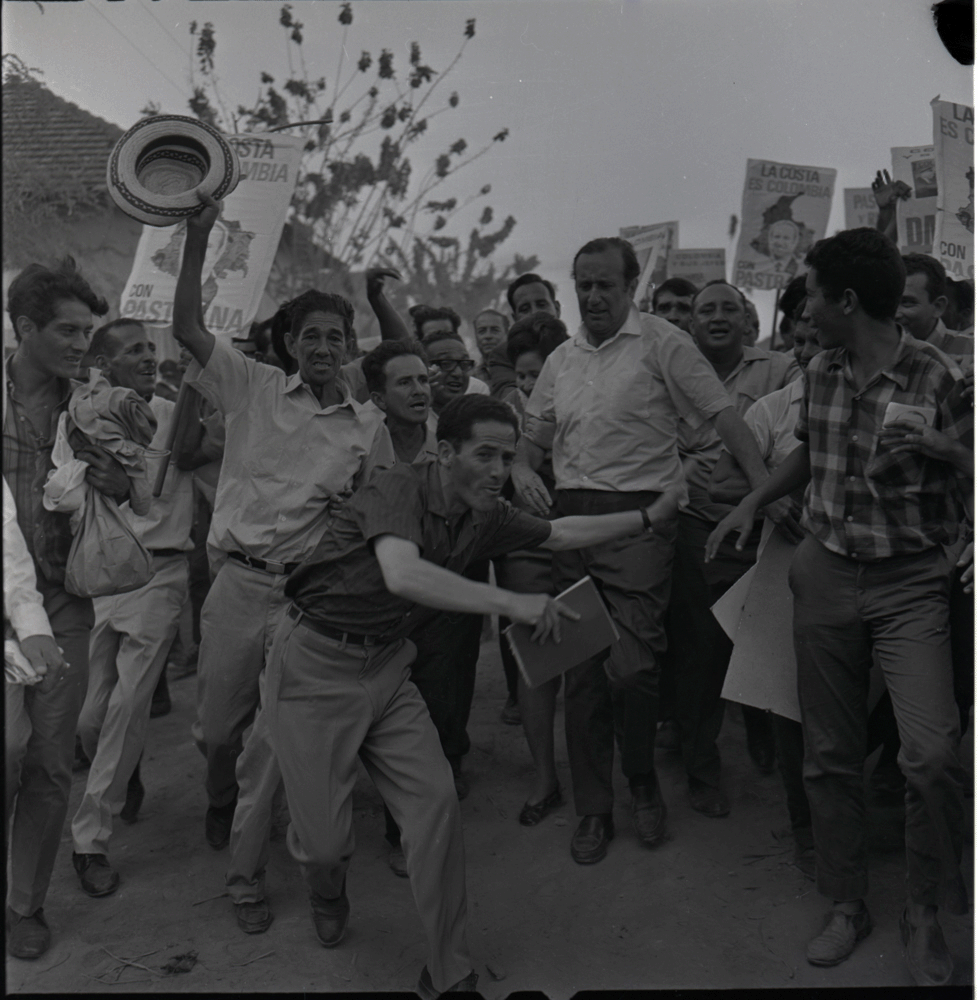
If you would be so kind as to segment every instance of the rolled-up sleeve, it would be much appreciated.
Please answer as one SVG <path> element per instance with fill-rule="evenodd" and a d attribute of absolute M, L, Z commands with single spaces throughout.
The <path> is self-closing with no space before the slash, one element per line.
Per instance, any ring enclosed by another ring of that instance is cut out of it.
<path fill-rule="evenodd" d="M 252 382 L 265 376 L 264 368 L 274 372 L 279 370 L 247 359 L 243 354 L 218 338 L 206 366 L 202 368 L 196 360 L 192 361 L 185 374 L 185 381 L 196 389 L 223 414 L 227 416 L 248 406 Z"/>
<path fill-rule="evenodd" d="M 473 557 L 473 561 L 497 558 L 510 552 L 536 548 L 548 540 L 552 532 L 552 522 L 529 514 L 504 501 L 499 501 L 493 516 L 493 524 L 480 541 L 478 552 Z"/>
<path fill-rule="evenodd" d="M 28 550 L 17 521 L 16 507 L 12 492 L 4 478 L 3 483 L 3 517 L 4 611 L 20 642 L 31 636 L 43 635 L 53 637 L 51 626 L 43 605 L 43 600 L 36 587 L 36 577 L 33 560 Z"/>
<path fill-rule="evenodd" d="M 680 417 L 695 429 L 733 404 L 731 399 L 712 367 L 695 345 L 677 334 L 658 338 L 656 344 L 658 368 Z"/>
<path fill-rule="evenodd" d="M 556 427 L 556 419 L 554 405 L 554 390 L 556 375 L 555 354 L 551 354 L 545 361 L 528 401 L 524 415 L 523 433 L 532 443 L 545 450 L 552 450 Z"/>

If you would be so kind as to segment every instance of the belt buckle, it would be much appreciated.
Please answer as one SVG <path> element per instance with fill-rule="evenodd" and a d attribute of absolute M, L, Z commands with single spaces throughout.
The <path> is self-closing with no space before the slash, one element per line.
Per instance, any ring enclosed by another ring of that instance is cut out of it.
<path fill-rule="evenodd" d="M 266 570 L 272 573 L 281 575 L 285 573 L 285 564 L 266 560 L 264 566 Z"/>

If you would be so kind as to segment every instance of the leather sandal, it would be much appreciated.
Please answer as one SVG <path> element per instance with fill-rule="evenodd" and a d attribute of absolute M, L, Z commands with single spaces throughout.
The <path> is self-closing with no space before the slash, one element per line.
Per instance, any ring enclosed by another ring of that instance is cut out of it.
<path fill-rule="evenodd" d="M 562 792 L 558 782 L 553 792 L 537 803 L 526 802 L 519 815 L 519 824 L 529 827 L 539 824 L 549 813 L 563 804 Z"/>

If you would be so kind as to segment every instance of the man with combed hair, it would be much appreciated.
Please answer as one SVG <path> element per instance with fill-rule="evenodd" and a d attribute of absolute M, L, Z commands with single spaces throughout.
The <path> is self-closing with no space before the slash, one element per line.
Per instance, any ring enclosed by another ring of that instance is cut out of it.
<path fill-rule="evenodd" d="M 408 872 L 431 952 L 417 988 L 425 998 L 475 988 L 476 978 L 466 940 L 466 901 L 460 813 L 451 773 L 427 709 L 408 673 L 416 651 L 407 637 L 431 611 L 500 614 L 534 627 L 534 640 L 560 639 L 560 618 L 577 615 L 547 595 L 513 593 L 462 577 L 465 566 L 515 549 L 542 546 L 557 550 L 596 545 L 658 529 L 658 519 L 676 507 L 671 493 L 639 508 L 600 517 L 571 517 L 549 522 L 519 511 L 500 498 L 516 449 L 517 419 L 506 403 L 480 396 L 461 396 L 448 405 L 438 421 L 438 461 L 419 466 L 402 464 L 375 477 L 337 514 L 310 558 L 291 575 L 285 593 L 294 600 L 282 621 L 271 656 L 267 691 L 274 744 L 286 785 L 292 819 L 287 846 L 302 868 L 309 889 L 316 935 L 325 948 L 338 946 L 345 934 L 350 910 L 345 879 L 353 850 L 352 797 L 360 759 L 400 828 Z"/>
<path fill-rule="evenodd" d="M 474 371 L 474 376 L 489 385 L 490 381 L 490 376 L 488 367 L 489 359 L 493 351 L 501 347 L 505 348 L 509 326 L 509 319 L 502 313 L 495 309 L 485 309 L 476 315 L 473 321 L 473 326 L 476 343 L 480 356 L 480 363 Z"/>
<path fill-rule="evenodd" d="M 923 254 L 912 253 L 903 256 L 907 276 L 895 319 L 915 338 L 932 344 L 959 362 L 965 362 L 969 368 L 973 368 L 975 346 L 973 337 L 948 330 L 943 319 L 948 306 L 948 289 L 946 273 L 942 264 L 934 258 Z"/>
<path fill-rule="evenodd" d="M 90 645 L 90 679 L 78 726 L 84 751 L 92 763 L 79 807 L 72 821 L 73 863 L 85 893 L 96 898 L 114 893 L 120 878 L 107 859 L 114 818 L 119 815 L 127 798 L 127 786 L 142 754 L 153 694 L 178 627 L 181 610 L 188 595 L 188 553 L 192 551 L 193 497 L 192 474 L 169 464 L 160 497 L 153 499 L 146 515 L 131 514 L 134 531 L 153 557 L 153 578 L 134 592 L 94 599 L 95 622 Z M 150 447 L 160 453 L 166 446 L 175 408 L 174 402 L 154 394 L 157 369 L 154 344 L 141 322 L 122 318 L 99 328 L 93 336 L 88 356 L 112 385 L 130 388 L 148 401 L 158 424 Z M 155 480 L 160 458 L 148 460 L 148 475 Z"/>
<path fill-rule="evenodd" d="M 819 891 L 834 902 L 823 931 L 808 943 L 808 962 L 828 967 L 844 961 L 873 927 L 864 902 L 868 884 L 863 768 L 865 762 L 869 673 L 874 656 L 880 664 L 900 730 L 901 746 L 898 762 L 906 778 L 907 905 L 899 922 L 904 954 L 916 983 L 940 986 L 950 981 L 954 965 L 936 917 L 939 904 L 958 914 L 968 911 L 967 893 L 960 871 L 963 830 L 962 768 L 959 756 L 960 722 L 954 697 L 949 622 L 950 559 L 946 546 L 957 538 L 963 515 L 962 471 L 906 446 L 929 427 L 971 447 L 973 415 L 960 370 L 940 350 L 913 338 L 894 321 L 905 279 L 904 265 L 895 246 L 875 229 L 847 230 L 817 243 L 806 257 L 809 312 L 824 351 L 809 361 L 797 434 L 800 444 L 761 488 L 756 488 L 717 526 L 706 547 L 709 559 L 728 532 L 736 530 L 743 545 L 760 507 L 807 484 L 802 525 L 809 534 L 796 550 L 789 579 L 794 598 L 794 630 L 805 753 L 804 778 L 812 815 Z"/>
<path fill-rule="evenodd" d="M 677 447 L 677 425 L 681 415 L 694 427 L 710 421 L 755 484 L 767 477 L 754 440 L 716 375 L 690 337 L 658 317 L 639 313 L 633 302 L 640 271 L 633 247 L 623 239 L 609 238 L 590 241 L 574 257 L 573 276 L 583 324 L 574 336 L 548 356 L 528 402 L 513 477 L 518 494 L 529 509 L 546 516 L 552 498 L 535 471 L 552 448 L 557 514 L 576 515 L 635 509 L 673 490 L 684 491 L 682 467 Z M 554 557 L 554 575 L 557 592 L 589 573 L 602 591 L 620 635 L 607 656 L 594 657 L 565 674 L 566 732 L 576 810 L 581 820 L 571 842 L 572 857 L 581 865 L 601 861 L 614 834 L 612 776 L 615 736 L 619 742 L 622 768 L 632 791 L 632 819 L 642 844 L 657 847 L 666 835 L 666 808 L 654 768 L 654 742 L 658 703 L 659 660 L 665 648 L 664 616 L 669 594 L 676 525 L 674 517 L 656 533 Z"/>
<path fill-rule="evenodd" d="M 217 573 L 202 610 L 198 694 L 199 744 L 207 759 L 205 836 L 211 847 L 220 849 L 231 840 L 231 860 L 226 882 L 241 931 L 260 934 L 273 921 L 263 890 L 273 805 L 282 784 L 261 711 L 264 665 L 284 603 L 284 586 L 288 574 L 313 550 L 329 520 L 331 503 L 367 481 L 374 470 L 393 466 L 394 452 L 381 414 L 354 401 L 343 375 L 343 360 L 353 317 L 353 305 L 335 293 L 307 292 L 292 304 L 289 330 L 283 345 L 297 361 L 298 371 L 288 376 L 279 368 L 250 361 L 202 327 L 201 273 L 209 235 L 220 206 L 209 197 L 198 214 L 190 217 L 174 307 L 174 335 L 195 357 L 184 378 L 225 416 L 226 441 L 209 542 L 226 557 Z M 242 753 L 242 735 L 253 718 L 254 726 Z"/>
<path fill-rule="evenodd" d="M 652 299 L 652 312 L 689 334 L 692 309 L 692 302 L 698 290 L 697 286 L 686 278 L 674 277 L 668 279 L 654 289 Z"/>
<path fill-rule="evenodd" d="M 37 587 L 56 642 L 65 655 L 60 666 L 53 657 L 44 680 L 34 687 L 6 687 L 7 708 L 19 717 L 22 742 L 8 748 L 5 777 L 10 856 L 6 919 L 7 952 L 17 959 L 37 959 L 50 947 L 50 933 L 42 911 L 68 808 L 76 725 L 88 681 L 88 646 L 93 621 L 92 600 L 71 595 L 64 589 L 65 571 L 72 542 L 69 514 L 44 509 L 42 488 L 53 466 L 51 455 L 60 416 L 67 408 L 93 328 L 93 315 L 104 315 L 109 309 L 68 258 L 52 270 L 34 263 L 13 279 L 7 294 L 8 310 L 19 346 L 6 365 L 3 423 L 3 475 L 14 498 L 17 522 L 34 564 Z M 112 499 L 123 500 L 129 493 L 129 479 L 121 465 L 104 449 L 94 444 L 74 455 L 89 464 L 85 481 Z"/>

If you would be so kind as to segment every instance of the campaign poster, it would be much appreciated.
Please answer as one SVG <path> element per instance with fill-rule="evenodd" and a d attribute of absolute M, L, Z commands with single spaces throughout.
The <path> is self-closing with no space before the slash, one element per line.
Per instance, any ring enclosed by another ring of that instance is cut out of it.
<path fill-rule="evenodd" d="M 803 259 L 815 242 L 824 237 L 830 214 L 836 173 L 833 169 L 748 159 L 741 213 L 742 222 L 733 270 L 733 283 L 741 288 L 769 290 L 782 288 L 804 269 Z"/>
<path fill-rule="evenodd" d="M 845 229 L 862 228 L 875 228 L 879 210 L 872 188 L 846 188 L 844 191 Z"/>
<path fill-rule="evenodd" d="M 278 247 L 296 184 L 304 139 L 285 135 L 245 135 L 228 136 L 240 159 L 241 178 L 235 190 L 223 200 L 221 213 L 211 233 L 203 270 L 202 300 L 206 328 L 215 335 L 230 336 L 248 329 L 257 312 Z M 170 326 L 186 230 L 186 220 L 166 228 L 144 226 L 120 306 L 120 316 L 139 319 L 150 325 Z"/>
<path fill-rule="evenodd" d="M 640 309 L 647 307 L 650 312 L 649 302 L 655 286 L 666 279 L 668 253 L 679 244 L 679 221 L 674 221 L 650 225 L 625 227 L 619 230 L 619 236 L 631 243 L 637 255 L 641 271 L 634 299 Z"/>
<path fill-rule="evenodd" d="M 901 254 L 914 253 L 932 254 L 939 188 L 936 166 L 935 149 L 933 145 L 891 148 L 892 168 L 892 180 L 906 183 L 912 189 L 909 198 L 897 200 L 897 241 Z"/>
<path fill-rule="evenodd" d="M 974 115 L 972 107 L 934 99 L 932 103 L 937 180 L 937 216 L 933 255 L 941 261 L 949 277 L 958 280 L 974 278 Z"/>
<path fill-rule="evenodd" d="M 710 248 L 708 249 L 674 249 L 669 252 L 667 262 L 667 277 L 683 277 L 701 288 L 710 281 L 725 280 L 726 271 L 725 248 Z"/>

